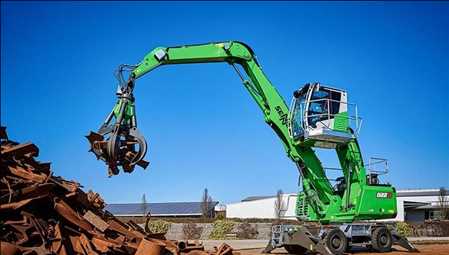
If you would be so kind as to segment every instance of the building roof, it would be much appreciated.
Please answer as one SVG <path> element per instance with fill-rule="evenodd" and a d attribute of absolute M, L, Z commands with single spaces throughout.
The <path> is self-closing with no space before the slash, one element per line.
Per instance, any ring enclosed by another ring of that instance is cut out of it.
<path fill-rule="evenodd" d="M 198 216 L 202 215 L 201 202 L 170 202 L 166 203 L 146 203 L 147 212 L 149 210 L 152 216 Z M 112 213 L 113 215 L 118 216 L 132 216 L 143 215 L 144 208 L 142 203 L 129 203 L 125 204 L 108 204 L 105 209 Z M 219 202 L 212 202 L 209 207 L 212 211 Z"/>
<path fill-rule="evenodd" d="M 241 202 L 255 201 L 258 200 L 270 198 L 277 197 L 275 196 L 250 196 L 248 197 L 247 197 L 241 200 Z"/>
<path fill-rule="evenodd" d="M 425 196 L 439 196 L 440 194 L 440 190 L 438 189 L 412 189 L 408 190 L 398 190 L 397 193 L 397 197 L 406 197 Z"/>
<path fill-rule="evenodd" d="M 422 202 L 406 201 L 405 200 L 403 205 L 405 209 L 416 208 L 414 209 L 424 206 L 426 206 L 432 203 Z"/>

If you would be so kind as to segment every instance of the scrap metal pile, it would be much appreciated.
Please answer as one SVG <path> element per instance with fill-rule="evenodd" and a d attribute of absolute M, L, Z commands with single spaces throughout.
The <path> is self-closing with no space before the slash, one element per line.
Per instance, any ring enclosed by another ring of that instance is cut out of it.
<path fill-rule="evenodd" d="M 140 227 L 131 221 L 125 224 L 104 209 L 104 202 L 98 193 L 90 191 L 86 193 L 81 190 L 81 185 L 73 181 L 68 181 L 52 174 L 50 163 L 42 163 L 35 159 L 39 153 L 38 147 L 31 143 L 20 144 L 8 139 L 5 127 L 0 127 L 1 153 L 0 178 L 0 255 L 25 254 L 118 254 L 157 255 L 170 253 L 176 255 L 182 251 L 178 246 L 178 242 L 166 240 L 163 235 L 147 233 Z M 233 253 L 230 247 L 222 246 L 213 254 L 220 255 L 229 255 Z"/>

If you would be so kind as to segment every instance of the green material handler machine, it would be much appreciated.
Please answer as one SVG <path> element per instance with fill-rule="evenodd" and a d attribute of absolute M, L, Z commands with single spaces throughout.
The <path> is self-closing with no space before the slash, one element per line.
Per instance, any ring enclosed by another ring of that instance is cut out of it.
<path fill-rule="evenodd" d="M 346 91 L 311 82 L 293 92 L 293 98 L 290 108 L 264 73 L 252 49 L 244 43 L 233 41 L 171 47 L 159 47 L 149 52 L 138 65 L 120 65 L 117 74 L 119 86 L 117 92 L 118 100 L 113 109 L 97 132 L 91 132 L 87 137 L 91 144 L 91 151 L 108 165 L 110 175 L 117 175 L 121 169 L 126 172 L 132 172 L 137 164 L 145 169 L 149 163 L 143 159 L 147 150 L 146 141 L 137 129 L 137 123 L 133 91 L 136 80 L 159 66 L 179 64 L 225 62 L 231 65 L 237 73 L 250 95 L 263 112 L 264 120 L 274 131 L 280 139 L 288 157 L 294 162 L 300 174 L 302 190 L 298 193 L 296 209 L 297 218 L 305 223 L 301 225 L 278 225 L 273 227 L 273 234 L 266 251 L 283 246 L 291 253 L 302 254 L 308 251 L 323 254 L 342 254 L 354 244 L 364 244 L 380 252 L 389 251 L 394 242 L 410 250 L 416 250 L 405 238 L 400 236 L 386 224 L 372 221 L 396 217 L 396 191 L 391 185 L 379 183 L 378 173 L 368 173 L 365 167 L 357 138 L 360 121 L 355 105 L 348 103 Z M 336 151 L 343 174 L 333 186 L 313 148 L 323 148 Z M 310 222 L 318 222 L 320 227 L 313 229 L 306 226 Z M 129 76 L 125 78 L 124 71 L 130 71 Z"/>

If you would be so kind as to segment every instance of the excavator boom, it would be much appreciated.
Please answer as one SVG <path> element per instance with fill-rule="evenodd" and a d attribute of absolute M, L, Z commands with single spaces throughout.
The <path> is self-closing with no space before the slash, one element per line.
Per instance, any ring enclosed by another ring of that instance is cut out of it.
<path fill-rule="evenodd" d="M 325 86 L 318 83 L 310 83 L 295 91 L 290 109 L 282 97 L 263 72 L 252 49 L 244 43 L 233 41 L 172 47 L 159 47 L 149 52 L 138 65 L 120 65 L 117 74 L 119 85 L 117 92 L 118 99 L 114 107 L 98 131 L 90 133 L 87 137 L 91 145 L 91 151 L 108 165 L 110 176 L 118 174 L 120 168 L 126 172 L 132 172 L 137 164 L 145 169 L 149 163 L 143 159 L 147 151 L 146 141 L 137 128 L 135 100 L 133 92 L 136 80 L 159 66 L 179 64 L 226 62 L 232 66 L 242 80 L 243 84 L 263 113 L 265 122 L 271 127 L 280 139 L 288 157 L 295 163 L 302 178 L 302 190 L 298 194 L 296 208 L 296 218 L 305 221 L 315 221 L 323 223 L 318 233 L 313 234 L 305 226 L 289 225 L 273 225 L 272 237 L 265 251 L 270 252 L 273 248 L 284 247 L 290 253 L 303 254 L 308 250 L 314 253 L 342 255 L 352 243 L 370 244 L 374 249 L 381 252 L 390 250 L 393 243 L 400 245 L 409 250 L 417 250 L 413 245 L 385 224 L 358 221 L 392 218 L 396 215 L 396 191 L 390 184 L 379 184 L 378 173 L 367 173 L 357 140 L 357 133 L 360 126 L 357 111 L 354 118 L 350 113 L 346 91 Z M 336 179 L 335 187 L 327 177 L 325 170 L 313 149 L 314 147 L 334 149 L 339 159 L 343 176 Z M 130 71 L 129 77 L 124 77 L 124 71 Z M 355 130 L 350 122 L 355 120 Z"/>
<path fill-rule="evenodd" d="M 358 143 L 353 131 L 349 128 L 347 119 L 346 92 L 321 85 L 317 83 L 308 84 L 294 92 L 294 101 L 290 110 L 282 97 L 264 73 L 252 49 L 244 43 L 233 41 L 224 42 L 156 48 L 147 54 L 139 64 L 134 66 L 124 65 L 119 67 L 118 75 L 120 83 L 117 103 L 99 130 L 91 133 L 88 137 L 93 151 L 97 157 L 108 164 L 110 175 L 118 174 L 120 166 L 125 172 L 132 172 L 136 164 L 145 168 L 148 164 L 144 159 L 147 148 L 146 141 L 137 129 L 137 121 L 135 113 L 135 102 L 133 91 L 136 80 L 159 66 L 181 64 L 226 62 L 232 66 L 242 80 L 243 84 L 263 113 L 265 122 L 271 127 L 280 139 L 288 157 L 295 163 L 302 177 L 302 190 L 298 197 L 297 214 L 300 219 L 327 222 L 351 222 L 355 220 L 390 218 L 396 214 L 395 191 L 390 185 L 369 185 Z M 319 159 L 314 152 L 313 147 L 335 148 L 341 164 L 344 176 L 337 190 L 332 186 Z M 124 70 L 130 70 L 130 75 L 125 79 L 122 74 Z M 387 198 L 380 199 L 383 195 Z"/>

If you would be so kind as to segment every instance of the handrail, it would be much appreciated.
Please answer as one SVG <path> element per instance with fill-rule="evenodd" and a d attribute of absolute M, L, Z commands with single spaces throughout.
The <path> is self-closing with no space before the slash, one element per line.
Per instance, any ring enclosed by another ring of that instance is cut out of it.
<path fill-rule="evenodd" d="M 327 128 L 330 129 L 329 124 L 324 123 L 325 120 L 329 121 L 334 117 L 338 114 L 334 114 L 330 113 L 330 102 L 334 102 L 347 105 L 347 106 L 353 106 L 355 114 L 349 114 L 349 107 L 347 108 L 348 115 L 343 117 L 349 120 L 351 126 L 351 122 L 354 121 L 355 123 L 355 136 L 356 134 L 357 136 L 360 131 L 363 120 L 362 118 L 358 116 L 358 108 L 356 104 L 354 103 L 343 102 L 338 100 L 326 98 L 321 98 L 323 99 L 317 99 L 309 100 L 308 102 L 309 104 L 315 102 L 321 102 L 326 101 L 327 107 L 328 108 L 323 111 L 323 113 L 318 113 L 308 114 L 307 117 L 318 117 L 327 116 L 327 119 L 323 120 L 317 121 L 317 123 L 320 123 Z M 302 108 L 304 112 L 305 111 L 312 112 L 309 110 L 305 110 L 303 106 Z M 302 105 L 306 105 L 306 102 L 303 102 Z M 303 122 L 303 126 L 304 124 L 306 122 Z M 305 125 L 304 128 L 306 128 Z"/>
<path fill-rule="evenodd" d="M 370 163 L 364 165 L 367 169 L 369 173 L 376 173 L 380 175 L 383 175 L 388 173 L 389 172 L 388 163 L 388 159 L 375 157 L 370 157 L 369 162 Z M 374 165 L 378 165 L 381 164 L 385 164 L 384 169 L 385 170 L 378 170 L 371 168 L 370 167 Z"/>

